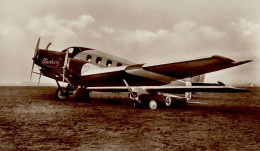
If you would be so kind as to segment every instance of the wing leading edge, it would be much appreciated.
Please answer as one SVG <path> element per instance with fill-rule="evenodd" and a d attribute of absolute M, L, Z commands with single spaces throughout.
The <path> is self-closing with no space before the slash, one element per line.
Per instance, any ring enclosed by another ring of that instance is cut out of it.
<path fill-rule="evenodd" d="M 221 56 L 214 55 L 214 56 L 206 58 L 199 59 L 193 60 L 169 63 L 155 64 L 145 64 L 143 67 L 144 70 L 147 70 L 152 72 L 159 73 L 164 75 L 173 77 L 178 79 L 182 79 L 188 77 L 190 77 L 203 74 L 212 72 L 232 67 L 244 64 L 253 61 L 251 60 L 239 61 L 237 62 L 231 59 Z"/>

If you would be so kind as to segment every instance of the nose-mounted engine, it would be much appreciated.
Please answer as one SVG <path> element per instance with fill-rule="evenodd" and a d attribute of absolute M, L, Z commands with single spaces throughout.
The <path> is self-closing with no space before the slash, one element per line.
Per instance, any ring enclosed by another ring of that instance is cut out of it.
<path fill-rule="evenodd" d="M 56 79 L 60 77 L 59 73 L 64 73 L 65 67 L 66 66 L 67 66 L 68 57 L 67 53 L 63 52 L 59 52 L 53 51 L 48 50 L 49 47 L 51 43 L 48 44 L 46 48 L 47 49 L 39 49 L 40 39 L 39 37 L 38 42 L 37 42 L 33 58 L 32 57 L 33 61 L 31 72 L 30 82 L 31 81 L 32 75 L 32 73 L 35 73 L 40 75 L 38 84 L 39 84 L 42 73 L 43 74 L 48 77 Z M 39 71 L 41 72 L 39 73 L 33 71 L 35 64 L 39 67 L 40 67 Z M 65 56 L 65 60 L 64 58 Z"/>
<path fill-rule="evenodd" d="M 30 82 L 32 77 L 32 73 L 40 74 L 39 75 L 39 80 L 38 84 L 39 84 L 41 76 L 42 75 L 55 79 L 57 81 L 61 81 L 69 83 L 69 81 L 72 77 L 77 76 L 81 76 L 81 70 L 83 66 L 86 62 L 81 60 L 71 58 L 73 54 L 69 53 L 69 49 L 67 49 L 61 52 L 54 51 L 48 50 L 49 47 L 51 43 L 49 43 L 46 47 L 46 49 L 39 49 L 40 39 L 39 37 L 38 42 L 37 42 L 33 58 L 32 57 L 33 61 L 31 72 Z M 33 71 L 35 64 L 39 67 L 40 67 L 39 71 L 41 73 L 37 73 Z"/>

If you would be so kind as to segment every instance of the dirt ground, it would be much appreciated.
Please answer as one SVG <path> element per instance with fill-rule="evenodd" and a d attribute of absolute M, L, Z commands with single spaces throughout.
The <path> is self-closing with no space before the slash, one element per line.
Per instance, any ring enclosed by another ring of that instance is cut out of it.
<path fill-rule="evenodd" d="M 204 103 L 189 105 L 186 107 L 174 107 L 154 110 L 144 109 L 135 109 L 132 105 L 126 94 L 104 93 L 94 93 L 90 95 L 92 102 L 57 101 L 55 97 L 55 87 L 0 87 L 0 150 L 259 150 L 260 146 L 260 88 L 250 88 L 251 93 L 241 93 L 227 94 L 211 93 L 197 94 L 192 101 L 198 101 Z"/>

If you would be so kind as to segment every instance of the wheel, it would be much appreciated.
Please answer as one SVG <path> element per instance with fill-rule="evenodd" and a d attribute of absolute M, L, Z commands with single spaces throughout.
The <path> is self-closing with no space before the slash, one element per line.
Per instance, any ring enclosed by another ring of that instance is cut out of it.
<path fill-rule="evenodd" d="M 169 107 L 170 106 L 172 101 L 170 96 L 167 96 L 165 99 L 165 103 L 166 107 Z"/>
<path fill-rule="evenodd" d="M 56 90 L 56 98 L 59 100 L 64 100 L 68 99 L 69 95 L 68 91 L 66 91 L 66 88 L 62 88 L 62 92 L 59 88 Z"/>
<path fill-rule="evenodd" d="M 155 100 L 151 100 L 149 103 L 149 108 L 152 109 L 157 109 L 157 102 Z"/>

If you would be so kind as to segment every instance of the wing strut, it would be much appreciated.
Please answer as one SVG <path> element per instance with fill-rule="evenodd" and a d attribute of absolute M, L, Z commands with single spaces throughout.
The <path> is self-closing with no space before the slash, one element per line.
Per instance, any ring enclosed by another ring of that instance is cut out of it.
<path fill-rule="evenodd" d="M 62 73 L 63 81 L 63 86 L 64 88 L 65 74 L 66 69 L 68 62 L 68 55 L 69 51 L 67 49 L 65 56 L 64 62 L 64 66 L 62 67 L 63 69 L 63 75 Z"/>

